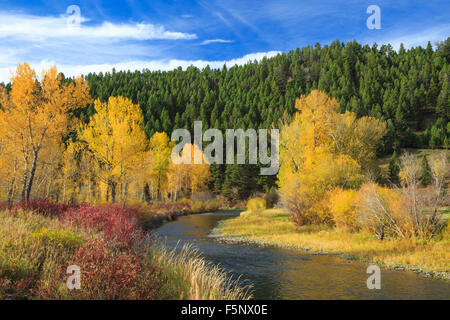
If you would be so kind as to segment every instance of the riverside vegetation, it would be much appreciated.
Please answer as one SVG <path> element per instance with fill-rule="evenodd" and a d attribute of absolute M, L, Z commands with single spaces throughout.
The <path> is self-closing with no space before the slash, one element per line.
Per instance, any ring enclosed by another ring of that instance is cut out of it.
<path fill-rule="evenodd" d="M 141 226 L 142 218 L 153 215 L 154 206 L 148 211 L 134 207 L 123 208 L 118 205 L 93 206 L 87 205 L 61 205 L 43 200 L 17 204 L 11 211 L 4 210 L 0 212 L 0 299 L 246 299 L 251 297 L 250 288 L 239 286 L 237 280 L 231 280 L 223 270 L 205 261 L 197 251 L 188 247 L 181 248 L 180 252 L 169 251 L 157 243 Z M 66 270 L 69 265 L 78 265 L 82 273 L 80 290 L 69 290 L 66 285 L 67 275 Z"/>
<path fill-rule="evenodd" d="M 252 195 L 266 193 L 264 200 L 249 200 L 250 213 L 226 223 L 223 230 L 231 234 L 240 233 L 276 242 L 347 254 L 384 262 L 389 265 L 400 264 L 448 274 L 449 249 L 448 230 L 448 155 L 450 98 L 448 88 L 449 53 L 450 43 L 448 39 L 433 47 L 392 50 L 391 46 L 362 46 L 355 42 L 343 43 L 336 41 L 329 46 L 311 46 L 257 62 L 220 70 L 190 68 L 168 72 L 115 72 L 68 79 L 54 67 L 38 77 L 27 63 L 19 64 L 9 83 L 0 85 L 0 200 L 0 238 L 0 294 L 1 298 L 82 299 L 249 298 L 249 291 L 228 279 L 222 271 L 202 260 L 192 248 L 184 248 L 179 256 L 157 246 L 146 231 L 183 213 L 206 211 L 248 199 Z M 173 165 L 170 155 L 174 143 L 168 138 L 173 129 L 186 128 L 192 131 L 195 120 L 201 120 L 204 128 L 281 129 L 280 170 L 278 176 L 259 176 L 259 165 Z M 84 291 L 68 291 L 65 285 L 66 267 L 76 263 L 84 271 Z M 420 159 L 410 154 L 410 148 L 434 148 Z M 193 201 L 202 191 L 215 193 L 206 201 Z M 277 202 L 278 194 L 283 211 L 263 211 Z M 391 157 L 386 169 L 379 165 L 380 158 Z"/>
<path fill-rule="evenodd" d="M 419 158 L 405 151 L 398 159 L 395 154 L 389 165 L 388 178 L 382 184 L 381 171 L 376 161 L 376 146 L 385 134 L 385 124 L 371 117 L 357 118 L 352 112 L 338 113 L 338 103 L 320 91 L 312 91 L 310 95 L 300 97 L 296 104 L 298 113 L 282 127 L 282 138 L 280 154 L 279 191 L 284 210 L 266 210 L 266 199 L 256 198 L 249 200 L 247 212 L 243 212 L 240 217 L 223 222 L 218 232 L 230 240 L 244 240 L 305 248 L 315 251 L 340 253 L 345 256 L 368 260 L 394 267 L 400 265 L 415 270 L 421 270 L 445 278 L 450 278 L 450 228 L 447 221 L 449 200 L 448 189 L 449 170 L 448 161 L 449 154 L 445 151 L 435 152 L 428 157 Z"/>

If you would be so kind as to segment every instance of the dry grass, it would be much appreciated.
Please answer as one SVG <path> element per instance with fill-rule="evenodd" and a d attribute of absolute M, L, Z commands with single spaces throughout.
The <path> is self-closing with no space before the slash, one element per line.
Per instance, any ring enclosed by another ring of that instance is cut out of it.
<path fill-rule="evenodd" d="M 440 272 L 443 277 L 450 279 L 450 240 L 447 238 L 425 242 L 409 240 L 377 240 L 368 233 L 362 231 L 355 233 L 347 233 L 325 226 L 307 226 L 299 227 L 289 220 L 289 214 L 280 209 L 271 209 L 258 213 L 244 213 L 238 218 L 225 220 L 221 225 L 219 232 L 226 236 L 234 237 L 238 236 L 251 241 L 264 242 L 281 246 L 291 246 L 335 254 L 342 254 L 363 260 L 369 260 L 390 267 L 401 265 L 407 268 L 418 268 L 426 272 Z"/>
<path fill-rule="evenodd" d="M 172 286 L 171 290 L 177 294 L 179 299 L 200 300 L 247 300 L 252 298 L 251 286 L 241 286 L 238 279 L 233 279 L 228 275 L 226 271 L 206 261 L 196 249 L 189 245 L 184 245 L 178 252 L 176 249 L 170 250 L 162 245 L 160 247 L 153 249 L 152 259 L 165 270 L 165 274 L 170 280 Z"/>
<path fill-rule="evenodd" d="M 0 211 L 0 299 L 28 299 L 35 298 L 35 290 L 49 289 L 54 282 L 65 289 L 65 284 L 57 277 L 59 269 L 70 264 L 75 250 L 82 242 L 102 238 L 102 233 L 90 228 L 78 228 L 63 222 L 54 217 L 46 217 L 28 212 L 18 211 L 15 216 L 6 211 Z M 168 297 L 176 299 L 251 299 L 251 288 L 247 286 L 241 286 L 238 279 L 233 280 L 224 270 L 204 260 L 197 250 L 187 246 L 178 251 L 166 249 L 162 246 L 152 246 L 150 251 L 146 251 L 133 253 L 133 257 L 146 261 L 145 265 L 156 266 L 161 272 L 156 280 L 161 280 L 166 282 Z M 95 282 L 97 277 L 110 275 L 104 272 L 109 267 L 105 266 L 105 270 L 101 269 L 93 275 Z M 71 299 L 72 295 L 64 295 L 60 296 L 56 298 Z M 132 267 L 128 263 L 123 270 L 128 270 Z M 89 293 L 96 297 L 97 290 Z M 158 293 L 154 298 L 159 298 L 162 294 Z M 111 257 L 117 257 L 118 250 Z M 53 290 L 48 297 L 53 298 Z M 125 251 L 130 255 L 130 251 Z"/>
<path fill-rule="evenodd" d="M 10 215 L 7 211 L 0 211 L 0 299 L 26 299 L 30 289 L 34 288 L 36 283 L 40 281 L 46 281 L 51 278 L 61 264 L 65 264 L 74 248 L 64 245 L 67 237 L 71 238 L 76 235 L 81 239 L 88 236 L 85 232 L 64 226 L 56 219 L 35 215 L 28 212 L 19 211 L 15 216 Z M 49 241 L 41 237 L 48 234 L 63 238 Z"/>

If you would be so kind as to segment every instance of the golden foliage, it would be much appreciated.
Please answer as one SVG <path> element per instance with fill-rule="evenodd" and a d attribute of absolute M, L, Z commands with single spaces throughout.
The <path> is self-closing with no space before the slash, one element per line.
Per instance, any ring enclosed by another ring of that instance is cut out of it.
<path fill-rule="evenodd" d="M 80 77 L 73 81 L 63 82 L 55 67 L 43 72 L 41 82 L 37 78 L 35 72 L 28 64 L 24 63 L 18 65 L 15 73 L 11 79 L 12 85 L 9 95 L 3 88 L 0 92 L 0 143 L 6 152 L 1 152 L 1 159 L 0 175 L 8 176 L 8 198 L 12 197 L 16 189 L 22 187 L 22 199 L 29 199 L 35 178 L 47 165 L 43 165 L 43 154 L 54 153 L 54 147 L 61 144 L 63 136 L 67 134 L 72 127 L 74 121 L 69 121 L 68 112 L 77 108 L 84 107 L 91 102 L 88 84 Z M 57 164 L 57 161 L 53 161 L 53 170 Z M 18 185 L 20 179 L 21 186 Z"/>
<path fill-rule="evenodd" d="M 257 212 L 262 211 L 266 209 L 266 200 L 262 198 L 252 198 L 248 200 L 247 204 L 247 208 L 248 212 Z"/>
<path fill-rule="evenodd" d="M 385 133 L 385 125 L 376 119 L 366 117 L 357 120 L 355 113 L 338 114 L 339 106 L 336 100 L 317 90 L 313 90 L 308 96 L 303 95 L 297 100 L 296 105 L 298 112 L 291 123 L 283 126 L 281 133 L 279 184 L 282 199 L 292 212 L 297 223 L 302 224 L 314 222 L 329 222 L 332 217 L 327 204 L 323 200 L 327 192 L 337 187 L 346 188 L 355 188 L 359 186 L 364 176 L 363 172 L 374 160 L 376 146 Z"/>
<path fill-rule="evenodd" d="M 329 209 L 333 217 L 334 222 L 338 228 L 348 231 L 357 231 L 356 210 L 356 205 L 357 191 L 351 189 L 345 190 L 339 187 L 330 191 L 329 200 Z"/>
<path fill-rule="evenodd" d="M 139 106 L 132 103 L 131 100 L 121 97 L 110 97 L 107 103 L 103 103 L 97 99 L 95 102 L 95 108 L 97 113 L 92 116 L 87 124 L 81 124 L 78 130 L 79 138 L 81 142 L 79 148 L 87 148 L 95 161 L 96 167 L 96 175 L 102 182 L 106 184 L 111 195 L 111 201 L 115 202 L 117 185 L 121 183 L 122 196 L 126 199 L 126 188 L 124 187 L 127 183 L 132 171 L 138 167 L 143 152 L 145 151 L 147 142 L 145 134 L 143 130 L 143 116 Z"/>
<path fill-rule="evenodd" d="M 183 148 L 180 156 L 183 161 L 182 163 L 178 164 L 171 163 L 171 169 L 169 175 L 169 183 L 171 192 L 174 196 L 175 199 L 177 199 L 179 191 L 186 194 L 190 192 L 191 195 L 197 192 L 204 190 L 211 179 L 210 170 L 210 164 L 206 161 L 201 150 L 194 144 L 186 144 Z M 203 159 L 202 164 L 194 164 L 195 153 L 201 154 L 199 158 Z"/>

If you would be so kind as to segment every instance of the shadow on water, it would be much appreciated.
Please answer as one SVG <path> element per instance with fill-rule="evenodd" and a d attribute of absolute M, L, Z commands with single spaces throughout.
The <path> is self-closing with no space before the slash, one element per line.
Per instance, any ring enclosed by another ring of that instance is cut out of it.
<path fill-rule="evenodd" d="M 220 212 L 186 216 L 181 217 L 176 221 L 168 223 L 157 229 L 154 233 L 165 240 L 167 245 L 172 248 L 179 244 L 190 243 L 199 249 L 207 259 L 220 266 L 236 276 L 240 275 L 254 286 L 254 299 L 450 299 L 450 282 L 434 279 L 429 279 L 411 272 L 394 271 L 382 269 L 381 274 L 381 290 L 367 290 L 366 281 L 369 276 L 366 272 L 368 264 L 331 256 L 307 254 L 297 250 L 242 244 L 228 244 L 218 242 L 208 236 L 221 220 L 228 219 L 238 215 L 240 211 L 220 211 Z"/>

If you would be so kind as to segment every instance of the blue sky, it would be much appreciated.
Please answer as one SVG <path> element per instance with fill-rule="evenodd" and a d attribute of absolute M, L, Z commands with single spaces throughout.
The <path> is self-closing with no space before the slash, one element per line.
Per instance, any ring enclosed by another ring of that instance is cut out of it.
<path fill-rule="evenodd" d="M 214 67 L 245 63 L 249 60 L 257 59 L 318 42 L 326 45 L 336 39 L 343 41 L 355 39 L 363 43 L 392 43 L 395 49 L 403 42 L 406 47 L 425 45 L 430 41 L 442 40 L 450 36 L 450 1 L 383 1 L 379 0 L 363 1 L 280 0 L 270 1 L 260 0 L 200 1 L 140 1 L 136 0 L 120 1 L 21 1 L 0 1 L 0 81 L 8 81 L 11 72 L 19 62 L 28 61 L 38 72 L 55 64 L 62 71 L 71 76 L 92 71 L 109 71 L 114 67 L 119 70 L 134 69 L 170 70 L 178 66 L 186 67 L 192 64 L 203 68 L 207 63 Z M 381 30 L 371 30 L 366 27 L 366 19 L 371 15 L 365 12 L 369 5 L 378 5 L 381 10 Z M 73 4 L 80 8 L 81 18 L 79 27 L 68 26 L 67 8 Z"/>

